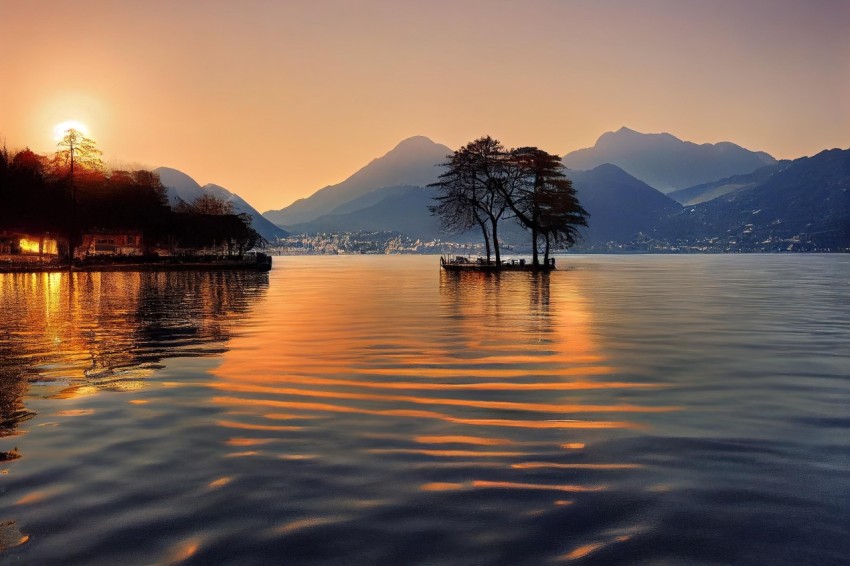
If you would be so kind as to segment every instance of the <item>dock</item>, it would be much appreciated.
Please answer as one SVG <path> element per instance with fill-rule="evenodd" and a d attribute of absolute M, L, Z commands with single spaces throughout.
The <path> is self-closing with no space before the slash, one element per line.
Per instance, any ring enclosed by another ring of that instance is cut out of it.
<path fill-rule="evenodd" d="M 447 271 L 456 272 L 499 272 L 510 271 L 533 272 L 548 272 L 556 269 L 554 258 L 549 258 L 547 262 L 535 265 L 531 262 L 524 259 L 518 259 L 504 260 L 497 262 L 493 261 L 489 261 L 485 258 L 480 257 L 473 259 L 463 256 L 456 256 L 452 257 L 440 256 L 440 262 L 441 268 Z"/>

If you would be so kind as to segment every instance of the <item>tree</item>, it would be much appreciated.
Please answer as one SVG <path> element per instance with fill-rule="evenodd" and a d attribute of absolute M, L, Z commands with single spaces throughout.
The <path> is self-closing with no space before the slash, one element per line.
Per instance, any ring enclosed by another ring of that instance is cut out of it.
<path fill-rule="evenodd" d="M 71 128 L 65 132 L 64 136 L 57 144 L 58 149 L 55 154 L 53 163 L 54 173 L 60 176 L 65 175 L 73 179 L 75 175 L 100 173 L 105 169 L 101 157 L 102 153 L 97 147 L 95 142 L 78 130 Z"/>
<path fill-rule="evenodd" d="M 491 243 L 496 263 L 500 263 L 500 247 L 498 237 L 498 225 L 509 206 L 505 196 L 511 194 L 511 165 L 505 158 L 507 154 L 499 141 L 487 136 L 473 141 L 451 155 L 444 165 L 446 169 L 437 182 L 429 185 L 437 189 L 436 204 L 430 208 L 432 214 L 439 215 L 443 227 L 451 231 L 463 231 L 477 225 L 481 228 L 485 242 L 488 264 L 491 259 Z"/>
<path fill-rule="evenodd" d="M 548 153 L 535 147 L 524 147 L 507 151 L 498 141 L 487 136 L 469 143 L 449 156 L 444 165 L 446 169 L 437 182 L 429 185 L 437 189 L 436 204 L 428 208 L 431 213 L 440 217 L 442 228 L 452 232 L 461 232 L 478 225 L 484 238 L 489 264 L 492 244 L 497 266 L 501 261 L 498 235 L 499 221 L 512 215 L 525 228 L 530 230 L 532 238 L 533 266 L 539 267 L 539 245 L 542 238 L 545 243 L 545 260 L 546 264 L 552 244 L 573 245 L 580 236 L 578 228 L 587 225 L 588 212 L 581 207 L 571 182 L 564 174 L 559 156 Z"/>
<path fill-rule="evenodd" d="M 560 244 L 564 247 L 571 247 L 580 239 L 579 227 L 587 227 L 588 212 L 580 205 L 575 190 L 570 179 L 564 179 L 565 182 L 544 185 L 537 198 L 539 229 L 545 239 L 545 249 L 544 262 L 548 264 L 551 244 Z"/>
<path fill-rule="evenodd" d="M 69 261 L 73 262 L 75 248 L 80 238 L 80 233 L 78 203 L 78 192 L 82 189 L 88 188 L 95 189 L 98 184 L 104 180 L 104 167 L 101 157 L 102 153 L 97 147 L 95 142 L 76 129 L 70 128 L 65 133 L 63 137 L 57 144 L 57 149 L 50 165 L 52 175 L 56 180 L 65 185 L 64 190 L 70 195 L 70 209 L 66 221 L 69 249 Z"/>
<path fill-rule="evenodd" d="M 546 243 L 544 263 L 548 263 L 548 257 L 551 243 L 557 242 L 572 246 L 580 235 L 576 226 L 587 226 L 587 212 L 580 205 L 571 181 L 564 175 L 560 157 L 546 152 L 535 147 L 523 147 L 510 151 L 510 160 L 515 167 L 514 185 L 512 193 L 504 195 L 512 212 L 522 226 L 531 231 L 532 241 L 533 265 L 539 266 L 538 246 L 540 237 L 545 238 Z"/>
<path fill-rule="evenodd" d="M 255 246 L 262 246 L 267 242 L 251 227 L 252 217 L 247 214 L 235 214 L 232 203 L 209 193 L 205 193 L 189 204 L 180 199 L 174 209 L 173 219 L 175 226 L 172 231 L 178 240 L 184 245 L 198 249 L 205 248 L 226 248 L 227 254 L 241 256 Z"/>
<path fill-rule="evenodd" d="M 456 233 L 462 233 L 478 225 L 481 230 L 485 245 L 488 264 L 491 257 L 490 235 L 488 228 L 487 219 L 476 204 L 479 194 L 483 193 L 484 187 L 478 184 L 473 171 L 473 163 L 472 154 L 464 148 L 447 157 L 449 161 L 445 164 L 446 170 L 439 178 L 438 182 L 428 185 L 437 189 L 438 193 L 434 199 L 438 204 L 429 207 L 431 214 L 439 216 L 442 228 L 447 232 Z"/>
<path fill-rule="evenodd" d="M 209 193 L 205 192 L 191 203 L 187 203 L 180 198 L 175 207 L 175 212 L 207 215 L 230 215 L 234 213 L 233 203 Z"/>

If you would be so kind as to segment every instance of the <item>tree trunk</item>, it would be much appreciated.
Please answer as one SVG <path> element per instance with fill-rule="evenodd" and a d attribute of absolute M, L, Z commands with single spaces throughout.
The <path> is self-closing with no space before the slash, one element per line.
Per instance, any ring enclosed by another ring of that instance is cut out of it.
<path fill-rule="evenodd" d="M 539 267 L 538 246 L 538 211 L 536 202 L 532 199 L 531 221 L 532 243 L 532 255 L 533 253 L 532 263 L 535 268 Z M 535 193 L 539 192 L 537 186 L 535 186 Z"/>
<path fill-rule="evenodd" d="M 539 267 L 538 246 L 538 232 L 533 226 L 531 231 L 532 237 L 532 263 L 534 267 Z"/>
<path fill-rule="evenodd" d="M 491 256 L 491 252 L 490 239 L 487 231 L 486 222 L 479 222 L 482 232 L 485 244 L 486 253 L 487 259 L 487 263 L 490 263 Z"/>
<path fill-rule="evenodd" d="M 550 241 L 549 235 L 547 232 L 545 242 L 545 249 L 544 262 L 547 267 L 548 267 L 549 263 Z"/>
<path fill-rule="evenodd" d="M 498 238 L 497 233 L 497 221 L 494 217 L 492 220 L 491 218 L 492 231 L 493 245 L 495 257 L 495 261 L 497 266 L 501 264 L 500 254 L 500 250 Z"/>

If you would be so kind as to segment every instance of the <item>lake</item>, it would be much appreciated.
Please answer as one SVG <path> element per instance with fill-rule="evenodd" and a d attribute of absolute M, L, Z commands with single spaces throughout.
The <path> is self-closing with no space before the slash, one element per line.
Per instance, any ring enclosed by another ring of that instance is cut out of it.
<path fill-rule="evenodd" d="M 436 256 L 280 257 L 268 273 L 140 273 L 0 274 L 0 553 L 1 564 L 666 564 L 846 564 L 850 549 L 850 258 L 844 255 L 564 256 L 553 274 L 441 274 Z"/>

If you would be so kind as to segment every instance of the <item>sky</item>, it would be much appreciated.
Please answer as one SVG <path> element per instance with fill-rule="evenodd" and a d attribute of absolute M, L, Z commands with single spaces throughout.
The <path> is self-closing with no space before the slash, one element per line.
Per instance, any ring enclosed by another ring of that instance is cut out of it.
<path fill-rule="evenodd" d="M 232 1 L 0 0 L 0 138 L 11 149 L 55 150 L 54 126 L 69 119 L 83 123 L 112 166 L 170 166 L 189 174 L 202 184 L 215 183 L 236 192 L 260 211 L 281 208 L 345 178 L 407 137 L 421 134 L 455 149 L 482 135 L 491 135 L 510 147 L 532 145 L 558 154 L 593 145 L 601 134 L 624 126 L 646 133 L 668 132 L 695 143 L 729 141 L 782 158 L 795 158 L 833 147 L 850 148 L 850 0 L 527 0 L 510 2 L 497 0 Z"/>

